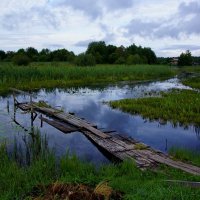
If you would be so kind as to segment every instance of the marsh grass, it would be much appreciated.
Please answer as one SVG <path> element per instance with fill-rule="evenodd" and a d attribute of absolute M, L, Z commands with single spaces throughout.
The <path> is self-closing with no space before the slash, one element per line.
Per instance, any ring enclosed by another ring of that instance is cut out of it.
<path fill-rule="evenodd" d="M 195 77 L 186 79 L 182 81 L 182 83 L 193 88 L 195 88 L 200 89 L 200 75 L 199 77 Z"/>
<path fill-rule="evenodd" d="M 182 161 L 191 163 L 197 166 L 200 166 L 200 154 L 199 152 L 195 152 L 188 150 L 181 148 L 183 149 L 173 147 L 173 148 L 170 149 L 169 154 L 173 156 L 173 158 L 177 159 L 178 160 L 182 160 Z"/>
<path fill-rule="evenodd" d="M 145 118 L 152 120 L 159 120 L 170 121 L 175 125 L 179 124 L 180 125 L 184 125 L 186 126 L 192 124 L 196 126 L 200 126 L 200 93 L 194 91 L 186 90 L 174 90 L 169 93 L 162 93 L 162 97 L 153 97 L 134 99 L 126 99 L 117 101 L 109 102 L 109 104 L 112 108 L 116 108 L 121 110 L 125 112 L 133 114 L 133 115 L 138 114 L 142 115 Z"/>
<path fill-rule="evenodd" d="M 50 88 L 59 87 L 61 88 L 69 86 L 82 86 L 90 84 L 105 83 L 103 84 L 119 81 L 136 81 L 143 80 L 162 79 L 172 77 L 175 73 L 169 66 L 151 65 L 137 65 L 133 66 L 117 65 L 99 65 L 95 67 L 80 67 L 72 66 L 66 63 L 33 63 L 29 66 L 25 67 L 19 66 L 15 66 L 11 63 L 0 63 L 0 93 L 6 93 L 9 87 L 15 87 L 21 89 L 28 90 L 44 88 Z"/>
<path fill-rule="evenodd" d="M 138 200 L 147 199 L 153 200 L 158 199 L 194 199 L 200 195 L 200 190 L 176 184 L 173 187 L 164 181 L 169 179 L 195 181 L 200 181 L 200 177 L 191 175 L 162 165 L 155 171 L 148 170 L 144 171 L 140 171 L 136 166 L 134 162 L 128 160 L 118 164 L 111 164 L 102 166 L 97 169 L 94 165 L 78 160 L 76 156 L 70 156 L 68 153 L 58 161 L 49 149 L 47 151 L 46 139 L 38 135 L 38 141 L 30 140 L 29 143 L 37 143 L 35 144 L 29 144 L 32 152 L 38 156 L 34 157 L 26 165 L 22 165 L 17 157 L 9 155 L 4 144 L 0 146 L 0 200 L 27 199 L 31 199 L 32 194 L 36 192 L 34 188 L 41 188 L 39 192 L 39 196 L 44 195 L 42 189 L 49 185 L 56 183 L 65 184 L 83 184 L 93 188 L 99 186 L 99 191 L 104 192 L 107 197 L 111 190 L 121 191 L 124 194 L 123 199 L 129 200 L 134 199 Z M 16 148 L 15 152 L 20 156 L 19 148 Z M 40 149 L 44 147 L 44 151 Z M 105 184 L 101 185 L 106 182 L 106 189 Z"/>

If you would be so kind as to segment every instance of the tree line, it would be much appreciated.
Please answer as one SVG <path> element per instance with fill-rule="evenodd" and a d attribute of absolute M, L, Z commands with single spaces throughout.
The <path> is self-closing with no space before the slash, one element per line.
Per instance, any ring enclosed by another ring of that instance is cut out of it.
<path fill-rule="evenodd" d="M 12 61 L 19 65 L 25 65 L 31 62 L 52 62 L 54 61 L 74 63 L 81 66 L 92 66 L 96 64 L 131 64 L 129 65 L 136 64 L 154 64 L 157 62 L 157 58 L 154 52 L 151 48 L 137 46 L 133 44 L 127 47 L 122 46 L 118 47 L 113 45 L 108 45 L 103 41 L 96 42 L 91 42 L 88 46 L 87 51 L 81 54 L 75 55 L 73 51 L 69 51 L 66 49 L 59 49 L 52 51 L 49 49 L 43 49 L 40 51 L 32 47 L 28 47 L 27 49 L 20 49 L 16 52 L 12 51 L 6 51 L 0 50 L 0 61 L 10 62 Z"/>
<path fill-rule="evenodd" d="M 180 66 L 185 66 L 200 65 L 200 57 L 196 56 L 197 57 L 193 56 L 192 56 L 191 52 L 188 50 L 185 51 L 187 52 L 182 52 L 179 57 L 172 58 L 170 57 L 166 57 L 168 58 L 161 57 L 157 58 L 157 62 L 158 64 L 169 65 L 173 65 L 172 63 L 173 59 L 176 59 L 177 61 L 176 65 L 182 67 Z"/>

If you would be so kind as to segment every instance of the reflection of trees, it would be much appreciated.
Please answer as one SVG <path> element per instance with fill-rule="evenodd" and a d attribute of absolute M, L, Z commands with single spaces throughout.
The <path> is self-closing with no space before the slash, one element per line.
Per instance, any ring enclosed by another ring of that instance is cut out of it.
<path fill-rule="evenodd" d="M 194 126 L 194 130 L 198 139 L 200 140 L 200 126 Z"/>

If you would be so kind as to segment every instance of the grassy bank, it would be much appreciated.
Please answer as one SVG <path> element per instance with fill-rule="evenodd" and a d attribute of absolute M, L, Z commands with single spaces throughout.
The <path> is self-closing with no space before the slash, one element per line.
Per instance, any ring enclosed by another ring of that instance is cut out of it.
<path fill-rule="evenodd" d="M 192 78 L 189 78 L 182 81 L 183 84 L 191 87 L 194 88 L 200 89 L 200 77 L 196 77 Z"/>
<path fill-rule="evenodd" d="M 116 191 L 120 191 L 123 195 L 123 199 L 130 200 L 135 199 L 139 200 L 148 199 L 156 200 L 154 199 L 194 199 L 200 195 L 200 189 L 196 189 L 177 184 L 172 185 L 164 181 L 166 180 L 177 180 L 200 181 L 200 176 L 193 176 L 174 169 L 169 168 L 165 166 L 161 166 L 155 171 L 140 171 L 131 160 L 116 165 L 112 164 L 96 169 L 93 165 L 81 162 L 75 157 L 70 157 L 67 155 L 61 159 L 60 163 L 56 163 L 55 158 L 52 154 L 45 155 L 41 154 L 37 154 L 37 159 L 33 159 L 31 163 L 27 167 L 20 166 L 18 162 L 13 158 L 8 157 L 4 147 L 0 147 L 0 200 L 27 199 L 34 199 L 30 197 L 34 195 L 40 196 L 40 200 L 44 194 L 45 196 L 45 186 L 54 183 L 57 185 L 60 183 L 65 184 L 84 184 L 94 189 L 101 181 L 107 181 L 109 186 Z M 59 199 L 58 197 L 53 199 Z"/>
<path fill-rule="evenodd" d="M 179 69 L 179 74 L 184 73 L 192 73 L 190 74 L 196 77 L 185 77 L 182 81 L 183 84 L 191 87 L 194 88 L 200 89 L 200 66 L 192 66 L 188 67 L 183 67 Z"/>
<path fill-rule="evenodd" d="M 156 120 L 161 119 L 166 121 L 170 121 L 175 124 L 178 123 L 185 125 L 192 124 L 199 126 L 200 124 L 200 115 L 199 117 L 200 109 L 200 94 L 196 92 L 187 90 L 180 91 L 176 90 L 169 93 L 163 94 L 162 93 L 162 97 L 156 97 L 136 99 L 126 99 L 118 101 L 110 102 L 111 108 L 117 108 L 125 112 L 133 114 L 141 114 L 145 118 L 154 119 Z"/>
<path fill-rule="evenodd" d="M 130 66 L 114 65 L 99 65 L 95 67 L 81 67 L 71 66 L 67 64 L 63 63 L 33 63 L 27 67 L 23 67 L 15 66 L 11 63 L 0 63 L 0 93 L 6 93 L 9 87 L 15 87 L 21 89 L 27 90 L 43 88 L 65 87 L 72 86 L 82 86 L 92 84 L 105 83 L 111 83 L 119 81 L 136 81 L 145 80 L 162 79 L 170 77 L 174 75 L 174 72 L 167 66 L 151 65 L 153 66 L 143 65 Z"/>

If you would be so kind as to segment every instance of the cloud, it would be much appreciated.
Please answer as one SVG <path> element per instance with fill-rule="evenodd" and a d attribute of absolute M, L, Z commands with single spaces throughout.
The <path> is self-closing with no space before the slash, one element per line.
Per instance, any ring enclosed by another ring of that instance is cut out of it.
<path fill-rule="evenodd" d="M 64 48 L 64 45 L 60 44 L 45 44 L 42 46 L 45 46 L 51 49 L 59 49 Z"/>
<path fill-rule="evenodd" d="M 23 29 L 31 28 L 37 26 L 44 26 L 50 28 L 57 28 L 59 25 L 59 21 L 53 11 L 47 7 L 41 7 L 33 6 L 35 7 L 28 8 L 28 9 L 12 11 L 11 13 L 6 14 L 2 17 L 0 19 L 0 26 L 5 29 L 10 31 L 19 29 Z"/>
<path fill-rule="evenodd" d="M 162 38 L 164 37 L 179 38 L 183 35 L 200 34 L 200 25 L 199 21 L 200 17 L 200 3 L 196 1 L 193 1 L 189 3 L 181 3 L 178 8 L 178 10 L 176 14 L 167 19 L 163 18 L 159 19 L 156 19 L 156 21 L 148 21 L 144 19 L 134 19 L 125 27 L 127 30 L 126 35 L 137 35 L 154 38 Z"/>
<path fill-rule="evenodd" d="M 161 50 L 200 50 L 200 45 L 196 45 L 184 44 L 180 44 L 176 45 L 172 45 L 164 48 Z"/>
<path fill-rule="evenodd" d="M 74 44 L 75 46 L 80 47 L 87 47 L 89 43 L 93 42 L 95 40 L 90 39 L 88 40 L 86 40 L 80 41 Z"/>
<path fill-rule="evenodd" d="M 86 15 L 94 19 L 102 15 L 102 9 L 98 4 L 98 0 L 97 2 L 93 0 L 57 0 L 59 1 L 54 1 L 54 3 L 53 5 L 57 7 L 66 7 L 71 8 L 75 10 L 81 11 Z"/>
<path fill-rule="evenodd" d="M 69 7 L 75 10 L 81 11 L 82 12 L 87 16 L 88 16 L 93 20 L 103 16 L 104 15 L 104 11 L 107 12 L 111 12 L 115 10 L 120 10 L 132 7 L 133 3 L 133 0 L 125 0 L 127 1 L 119 0 L 96 0 L 94 3 L 94 0 L 54 0 L 53 3 L 54 6 L 63 7 Z"/>

